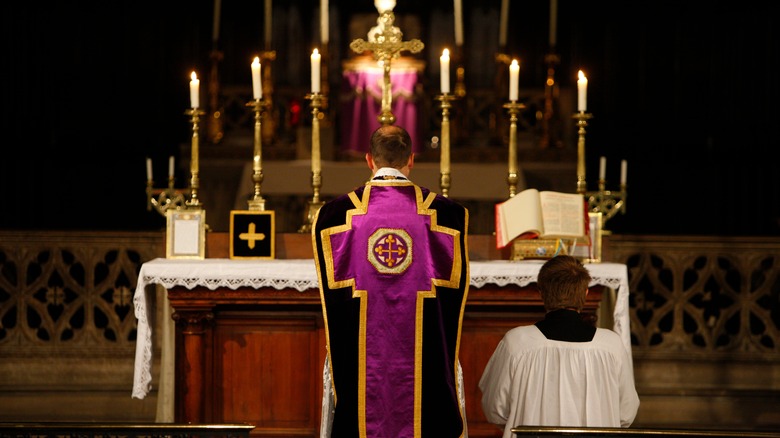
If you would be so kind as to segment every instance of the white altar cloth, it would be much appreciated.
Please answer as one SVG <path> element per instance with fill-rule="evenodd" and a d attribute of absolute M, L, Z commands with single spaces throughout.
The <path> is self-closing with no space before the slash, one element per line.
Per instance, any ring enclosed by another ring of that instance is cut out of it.
<path fill-rule="evenodd" d="M 137 321 L 137 340 L 132 398 L 143 399 L 151 389 L 152 343 L 152 333 L 149 321 L 153 315 L 148 315 L 146 285 L 160 284 L 167 290 L 177 285 L 192 289 L 199 286 L 214 290 L 218 288 L 237 289 L 241 287 L 286 289 L 290 288 L 300 291 L 319 288 L 313 259 L 240 260 L 224 259 L 170 259 L 158 258 L 143 264 L 139 274 L 134 298 L 135 314 Z M 480 288 L 487 284 L 502 286 L 513 284 L 523 287 L 535 281 L 543 260 L 526 260 L 520 261 L 497 260 L 493 261 L 470 261 L 470 287 Z M 590 286 L 600 285 L 618 291 L 613 312 L 614 322 L 613 330 L 620 335 L 627 350 L 631 352 L 628 306 L 629 287 L 626 265 L 614 263 L 586 264 L 592 278 Z"/>

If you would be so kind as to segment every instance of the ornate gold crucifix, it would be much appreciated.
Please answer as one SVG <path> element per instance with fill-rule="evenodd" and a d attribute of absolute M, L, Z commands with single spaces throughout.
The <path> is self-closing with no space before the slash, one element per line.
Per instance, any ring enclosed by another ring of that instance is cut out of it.
<path fill-rule="evenodd" d="M 407 50 L 413 53 L 418 53 L 424 48 L 424 44 L 418 39 L 414 39 L 407 41 L 402 40 L 403 35 L 400 29 L 393 26 L 394 15 L 391 4 L 382 9 L 376 25 L 368 32 L 368 41 L 361 39 L 355 39 L 350 44 L 350 48 L 357 53 L 362 53 L 366 51 L 372 51 L 374 57 L 383 68 L 384 76 L 382 91 L 381 111 L 378 120 L 382 125 L 392 125 L 395 121 L 395 117 L 392 113 L 391 107 L 392 101 L 392 85 L 390 79 L 391 60 L 399 57 L 401 51 Z"/>

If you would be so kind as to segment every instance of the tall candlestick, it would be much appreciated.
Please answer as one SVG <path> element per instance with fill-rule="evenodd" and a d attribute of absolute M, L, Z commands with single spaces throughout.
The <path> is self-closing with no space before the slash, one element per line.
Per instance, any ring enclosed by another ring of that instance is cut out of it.
<path fill-rule="evenodd" d="M 200 81 L 197 77 L 196 73 L 193 71 L 191 74 L 190 88 L 191 108 L 196 109 L 199 107 L 199 85 Z"/>
<path fill-rule="evenodd" d="M 445 48 L 442 53 L 440 60 L 440 64 L 441 76 L 440 80 L 441 92 L 443 94 L 448 94 L 450 91 L 450 59 L 449 50 Z"/>
<path fill-rule="evenodd" d="M 264 38 L 265 48 L 270 51 L 272 40 L 272 0 L 265 0 L 264 7 Z"/>
<path fill-rule="evenodd" d="M 168 171 L 169 178 L 173 178 L 175 173 L 175 161 L 174 156 L 169 156 L 169 173 Z"/>
<path fill-rule="evenodd" d="M 627 160 L 622 160 L 621 163 L 621 170 L 620 183 L 621 185 L 625 185 L 627 181 Z"/>
<path fill-rule="evenodd" d="M 606 168 L 606 157 L 601 155 L 600 159 L 599 174 L 599 180 L 605 180 Z"/>
<path fill-rule="evenodd" d="M 518 99 L 519 75 L 519 64 L 516 59 L 511 62 L 509 67 L 509 71 L 510 75 L 509 78 L 510 82 L 509 87 L 509 100 L 515 103 Z"/>
<path fill-rule="evenodd" d="M 255 57 L 251 65 L 252 76 L 253 92 L 254 99 L 257 100 L 262 98 L 262 94 L 261 67 L 259 57 Z"/>
<path fill-rule="evenodd" d="M 323 46 L 328 44 L 329 38 L 329 4 L 328 0 L 320 0 L 320 22 L 321 38 L 321 42 Z"/>
<path fill-rule="evenodd" d="M 502 48 L 506 46 L 508 23 L 509 0 L 502 0 L 500 14 L 499 40 L 499 48 Z"/>
<path fill-rule="evenodd" d="M 586 112 L 587 88 L 588 81 L 582 70 L 579 70 L 578 75 L 577 87 L 578 89 L 578 112 Z"/>
<path fill-rule="evenodd" d="M 463 26 L 462 5 L 461 0 L 454 0 L 454 4 L 455 36 L 455 42 L 457 46 L 463 46 Z"/>
<path fill-rule="evenodd" d="M 556 44 L 557 22 L 557 10 L 558 0 L 550 0 L 550 11 L 549 34 L 549 44 L 551 48 L 554 48 Z"/>
<path fill-rule="evenodd" d="M 146 158 L 146 171 L 147 179 L 148 181 L 152 181 L 153 177 L 152 172 L 152 159 L 150 158 Z"/>
<path fill-rule="evenodd" d="M 312 93 L 320 93 L 320 74 L 321 56 L 317 49 L 314 49 L 311 56 L 311 85 Z"/>
<path fill-rule="evenodd" d="M 214 0 L 214 10 L 213 25 L 213 29 L 212 39 L 215 43 L 219 40 L 220 28 L 221 0 Z"/>

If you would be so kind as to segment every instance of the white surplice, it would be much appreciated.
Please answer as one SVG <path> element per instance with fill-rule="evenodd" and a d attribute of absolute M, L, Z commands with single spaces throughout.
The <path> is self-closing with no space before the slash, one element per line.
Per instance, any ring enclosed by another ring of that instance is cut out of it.
<path fill-rule="evenodd" d="M 487 364 L 479 384 L 483 394 L 482 402 L 483 412 L 491 423 L 505 425 L 504 438 L 512 438 L 511 428 L 518 426 L 629 427 L 638 411 L 639 401 L 633 378 L 632 361 L 619 336 L 609 329 L 598 328 L 591 342 L 570 342 L 550 340 L 534 325 L 516 327 L 507 332 Z"/>

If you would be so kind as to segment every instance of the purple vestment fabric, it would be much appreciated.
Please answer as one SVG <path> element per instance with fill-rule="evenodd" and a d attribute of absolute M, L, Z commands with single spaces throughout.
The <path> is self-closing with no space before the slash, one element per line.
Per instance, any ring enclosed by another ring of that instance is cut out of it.
<path fill-rule="evenodd" d="M 313 235 L 320 279 L 336 402 L 333 436 L 406 437 L 425 436 L 425 430 L 437 430 L 438 436 L 461 436 L 464 421 L 458 405 L 455 373 L 463 304 L 466 298 L 468 280 L 465 241 L 467 214 L 465 209 L 441 196 L 425 196 L 430 192 L 408 182 L 370 184 L 365 188 L 326 205 L 319 212 Z M 451 433 L 433 425 L 443 421 L 450 423 Z M 444 414 L 434 414 L 432 409 L 439 409 Z"/>

